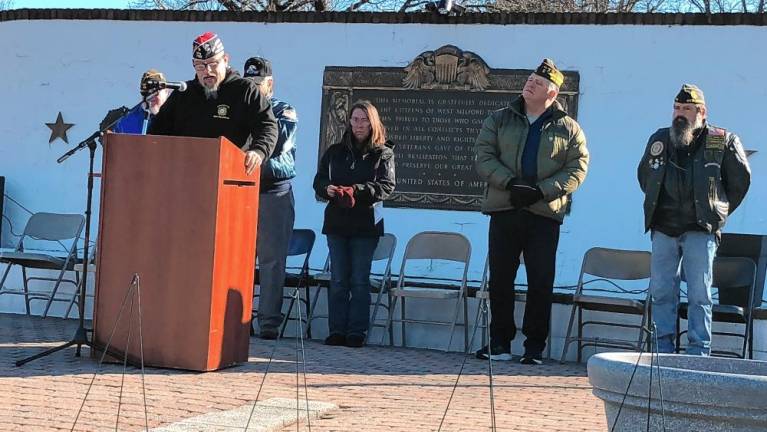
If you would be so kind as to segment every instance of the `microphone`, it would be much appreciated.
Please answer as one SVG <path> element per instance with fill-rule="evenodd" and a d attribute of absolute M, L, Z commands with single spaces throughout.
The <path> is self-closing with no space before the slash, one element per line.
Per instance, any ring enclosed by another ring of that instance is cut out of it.
<path fill-rule="evenodd" d="M 147 90 L 153 90 L 170 89 L 177 90 L 181 92 L 186 91 L 187 87 L 186 82 L 157 81 L 155 80 L 147 80 L 145 84 Z"/>

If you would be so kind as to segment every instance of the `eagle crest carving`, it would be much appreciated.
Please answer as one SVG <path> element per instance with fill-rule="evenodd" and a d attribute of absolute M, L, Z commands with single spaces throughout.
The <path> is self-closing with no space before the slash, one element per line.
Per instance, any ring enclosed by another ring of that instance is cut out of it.
<path fill-rule="evenodd" d="M 434 51 L 425 51 L 414 58 L 404 69 L 403 86 L 408 89 L 452 89 L 482 91 L 490 87 L 489 75 L 490 69 L 481 57 L 472 52 L 462 50 L 452 45 L 446 45 Z"/>

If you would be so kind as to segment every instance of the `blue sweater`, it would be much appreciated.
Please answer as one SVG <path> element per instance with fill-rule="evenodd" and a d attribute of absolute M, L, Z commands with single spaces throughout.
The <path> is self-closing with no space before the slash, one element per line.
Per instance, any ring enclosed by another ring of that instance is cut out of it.
<path fill-rule="evenodd" d="M 543 125 L 552 115 L 550 108 L 540 115 L 529 127 L 525 145 L 522 155 L 521 163 L 522 167 L 522 174 L 524 178 L 534 182 L 537 181 L 537 158 L 540 145 L 540 141 Z"/>

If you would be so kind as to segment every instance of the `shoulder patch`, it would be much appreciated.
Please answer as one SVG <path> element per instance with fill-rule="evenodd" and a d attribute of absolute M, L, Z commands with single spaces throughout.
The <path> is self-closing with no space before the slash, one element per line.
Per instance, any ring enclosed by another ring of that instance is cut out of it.
<path fill-rule="evenodd" d="M 650 147 L 650 155 L 654 157 L 660 155 L 664 150 L 664 145 L 662 141 L 654 141 Z"/>
<path fill-rule="evenodd" d="M 720 136 L 724 137 L 726 132 L 726 130 L 721 128 L 711 126 L 711 127 L 708 128 L 708 135 L 711 136 Z"/>
<path fill-rule="evenodd" d="M 725 144 L 725 130 L 718 128 L 710 127 L 708 130 L 708 134 L 706 137 L 705 148 L 708 149 L 724 150 Z"/>

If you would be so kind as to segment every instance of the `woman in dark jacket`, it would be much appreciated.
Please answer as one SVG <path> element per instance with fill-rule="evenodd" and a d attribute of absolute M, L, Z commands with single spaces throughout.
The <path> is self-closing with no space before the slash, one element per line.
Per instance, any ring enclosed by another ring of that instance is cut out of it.
<path fill-rule="evenodd" d="M 331 279 L 328 297 L 329 321 L 329 335 L 324 342 L 329 345 L 363 346 L 369 322 L 370 285 L 369 278 L 373 254 L 379 238 L 384 232 L 383 220 L 380 212 L 383 201 L 393 192 L 395 185 L 394 155 L 391 143 L 387 142 L 385 130 L 375 107 L 368 101 L 358 101 L 353 104 L 342 141 L 329 147 L 323 155 L 313 185 L 316 193 L 329 201 L 326 207 L 322 233 L 326 235 L 330 252 Z"/>

